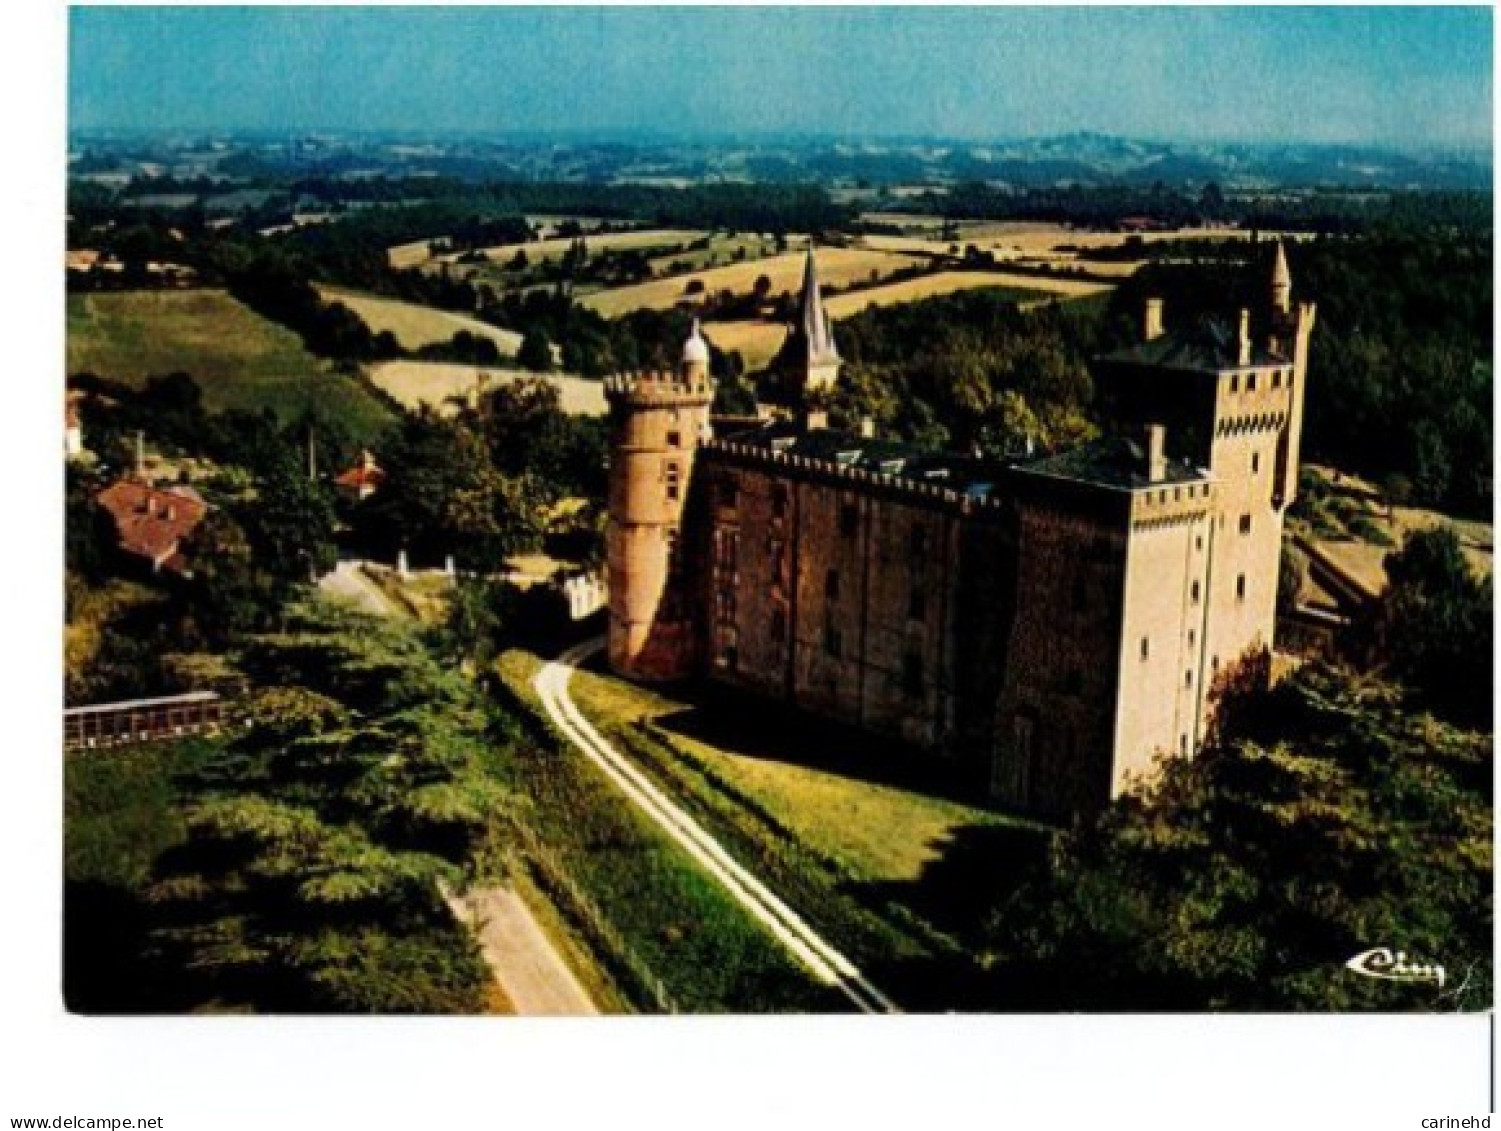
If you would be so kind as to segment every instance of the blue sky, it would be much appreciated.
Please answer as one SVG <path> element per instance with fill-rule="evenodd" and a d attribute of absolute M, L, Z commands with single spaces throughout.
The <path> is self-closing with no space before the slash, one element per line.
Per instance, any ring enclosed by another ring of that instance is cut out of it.
<path fill-rule="evenodd" d="M 1000 138 L 1085 130 L 1150 137 L 1491 145 L 1492 17 L 1490 8 L 465 8 L 73 8 L 71 10 L 69 111 L 73 127 L 343 128 L 492 131 L 653 129 L 675 134 L 761 131 Z"/>

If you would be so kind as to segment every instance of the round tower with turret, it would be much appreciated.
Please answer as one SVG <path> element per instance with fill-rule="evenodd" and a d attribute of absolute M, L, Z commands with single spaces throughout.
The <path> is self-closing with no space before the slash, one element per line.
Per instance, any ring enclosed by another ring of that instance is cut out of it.
<path fill-rule="evenodd" d="M 605 381 L 611 417 L 607 552 L 609 600 L 608 654 L 611 668 L 620 675 L 647 681 L 683 679 L 693 673 L 697 659 L 695 608 L 684 577 L 683 521 L 698 444 L 710 435 L 710 408 L 713 396 L 708 347 L 695 323 L 676 372 L 653 372 L 619 375 Z"/>

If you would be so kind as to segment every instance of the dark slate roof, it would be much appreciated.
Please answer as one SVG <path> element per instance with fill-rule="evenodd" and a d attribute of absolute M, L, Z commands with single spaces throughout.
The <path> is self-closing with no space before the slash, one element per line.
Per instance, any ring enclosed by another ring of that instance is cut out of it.
<path fill-rule="evenodd" d="M 1209 477 L 1208 472 L 1180 460 L 1167 459 L 1164 477 L 1154 483 L 1146 477 L 1146 453 L 1142 445 L 1128 438 L 1112 437 L 1095 441 L 1067 452 L 1035 460 L 1017 468 L 1018 473 L 1066 480 L 1124 490 L 1146 489 L 1169 485 L 1206 481 Z"/>
<path fill-rule="evenodd" d="M 1243 368 L 1239 362 L 1238 328 L 1216 318 L 1207 318 L 1189 329 L 1166 332 L 1151 340 L 1136 344 L 1103 356 L 1100 360 L 1109 363 L 1119 363 L 1209 372 Z M 1253 344 L 1250 365 L 1284 365 L 1288 360 Z"/>
<path fill-rule="evenodd" d="M 913 445 L 884 439 L 874 439 L 830 429 L 805 430 L 791 421 L 776 421 L 759 428 L 723 437 L 735 443 L 755 446 L 919 482 L 932 484 L 981 498 L 990 495 L 1005 473 L 1006 465 L 985 459 L 949 453 L 927 451 Z"/>

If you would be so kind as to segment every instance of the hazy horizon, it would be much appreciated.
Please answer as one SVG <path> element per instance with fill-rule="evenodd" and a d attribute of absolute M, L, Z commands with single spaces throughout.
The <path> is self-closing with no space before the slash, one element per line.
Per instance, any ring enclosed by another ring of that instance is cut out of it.
<path fill-rule="evenodd" d="M 996 142 L 1083 132 L 1164 142 L 1297 143 L 1488 151 L 1492 144 L 1492 14 L 1490 8 L 978 8 L 752 8 L 73 8 L 70 13 L 69 129 L 76 131 L 133 130 L 318 131 L 596 136 L 658 135 L 690 141 L 740 136 Z"/>

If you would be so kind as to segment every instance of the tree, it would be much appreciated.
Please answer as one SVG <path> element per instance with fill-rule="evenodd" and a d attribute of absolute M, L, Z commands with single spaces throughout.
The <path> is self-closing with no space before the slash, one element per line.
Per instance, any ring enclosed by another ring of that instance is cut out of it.
<path fill-rule="evenodd" d="M 550 372 L 554 366 L 551 340 L 546 331 L 540 328 L 533 328 L 526 332 L 518 352 L 517 361 L 523 367 L 536 372 Z"/>
<path fill-rule="evenodd" d="M 1417 691 L 1433 708 L 1472 725 L 1490 726 L 1493 715 L 1492 676 L 1494 662 L 1492 617 L 1493 605 L 1490 577 L 1478 578 L 1467 562 L 1457 536 L 1445 526 L 1412 533 L 1400 551 L 1388 555 L 1385 563 L 1390 582 L 1377 611 L 1368 657 Z"/>

